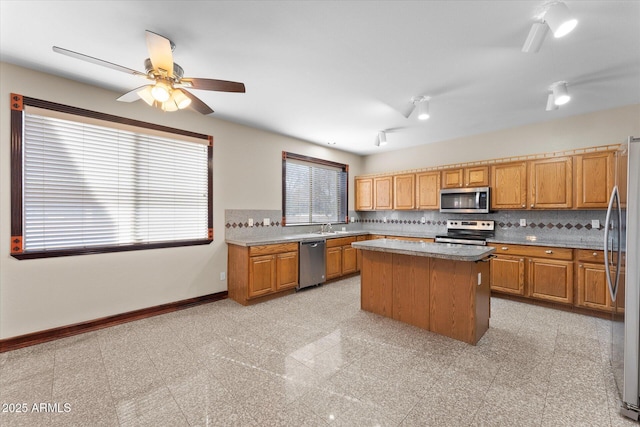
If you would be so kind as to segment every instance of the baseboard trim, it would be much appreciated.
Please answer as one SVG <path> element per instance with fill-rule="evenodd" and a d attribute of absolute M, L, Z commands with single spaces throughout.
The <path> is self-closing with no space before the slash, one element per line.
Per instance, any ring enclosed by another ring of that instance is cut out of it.
<path fill-rule="evenodd" d="M 227 291 L 215 293 L 137 310 L 78 323 L 0 340 L 0 353 L 34 345 L 66 337 L 72 336 L 109 327 L 142 319 L 181 310 L 208 303 L 226 299 L 228 295 Z"/>

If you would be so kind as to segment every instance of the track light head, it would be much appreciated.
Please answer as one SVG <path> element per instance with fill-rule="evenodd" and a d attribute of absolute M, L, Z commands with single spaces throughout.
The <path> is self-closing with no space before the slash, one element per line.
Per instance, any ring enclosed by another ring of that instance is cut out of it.
<path fill-rule="evenodd" d="M 568 92 L 567 85 L 567 81 L 560 81 L 553 84 L 550 89 L 551 89 L 554 99 L 555 105 L 560 106 L 565 104 L 569 102 L 571 98 Z"/>
<path fill-rule="evenodd" d="M 556 39 L 564 36 L 573 30 L 577 25 L 578 21 L 572 15 L 565 3 L 561 2 L 557 2 L 550 5 L 544 16 L 545 21 L 551 29 Z"/>
<path fill-rule="evenodd" d="M 378 137 L 376 142 L 376 146 L 383 146 L 387 144 L 386 136 L 386 132 L 384 131 L 379 131 L 378 133 Z"/>
<path fill-rule="evenodd" d="M 555 100 L 554 97 L 553 92 L 549 92 L 548 95 L 546 107 L 546 111 L 551 111 L 556 110 L 558 109 L 558 105 L 555 104 Z"/>

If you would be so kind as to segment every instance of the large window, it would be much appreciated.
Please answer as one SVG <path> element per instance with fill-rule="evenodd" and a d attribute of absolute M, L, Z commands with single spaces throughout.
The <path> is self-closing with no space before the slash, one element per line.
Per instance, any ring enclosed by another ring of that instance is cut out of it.
<path fill-rule="evenodd" d="M 212 158 L 211 139 L 207 136 L 68 107 L 24 97 L 22 108 L 14 108 L 12 95 L 12 255 L 18 258 L 32 258 L 210 243 L 213 238 L 211 204 Z"/>
<path fill-rule="evenodd" d="M 327 161 L 286 152 L 283 152 L 283 225 L 300 225 L 334 223 L 347 223 L 347 199 L 348 165 Z"/>

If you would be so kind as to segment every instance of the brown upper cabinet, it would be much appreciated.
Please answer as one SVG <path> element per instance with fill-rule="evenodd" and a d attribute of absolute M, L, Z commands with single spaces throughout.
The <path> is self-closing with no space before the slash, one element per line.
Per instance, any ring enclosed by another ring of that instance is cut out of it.
<path fill-rule="evenodd" d="M 529 161 L 529 183 L 528 194 L 529 208 L 534 209 L 548 209 L 571 208 L 573 203 L 572 190 L 573 186 L 572 163 L 572 158 L 569 156 L 565 157 L 561 157 Z"/>
<path fill-rule="evenodd" d="M 613 188 L 614 180 L 614 166 L 615 156 L 613 152 L 600 152 L 574 156 L 576 192 L 576 208 L 607 208 L 610 194 Z"/>
<path fill-rule="evenodd" d="M 482 187 L 489 185 L 489 166 L 475 166 L 477 167 L 472 167 L 453 169 L 442 171 L 442 188 Z"/>
<path fill-rule="evenodd" d="M 383 177 L 376 177 L 373 181 L 373 194 L 374 210 L 389 210 L 393 209 L 393 176 L 385 176 Z"/>
<path fill-rule="evenodd" d="M 511 163 L 498 164 L 491 167 L 491 207 L 493 210 L 506 209 L 526 209 L 527 183 L 527 166 L 526 162 Z"/>
<path fill-rule="evenodd" d="M 373 210 L 373 178 L 355 178 L 355 210 Z"/>
<path fill-rule="evenodd" d="M 431 172 L 425 172 L 416 174 L 416 208 L 422 210 L 439 209 L 440 205 L 439 191 L 440 189 L 440 171 Z"/>
<path fill-rule="evenodd" d="M 402 175 L 397 175 L 393 176 L 393 182 L 394 186 L 393 191 L 393 209 L 400 210 L 411 210 L 415 208 L 415 174 L 404 174 Z"/>

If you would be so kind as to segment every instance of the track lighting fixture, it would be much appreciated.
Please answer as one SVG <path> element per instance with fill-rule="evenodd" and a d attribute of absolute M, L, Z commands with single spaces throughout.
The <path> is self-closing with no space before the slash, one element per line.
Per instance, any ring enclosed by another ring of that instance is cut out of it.
<path fill-rule="evenodd" d="M 560 38 L 572 31 L 577 26 L 578 20 L 573 18 L 566 4 L 562 2 L 556 2 L 549 5 L 547 9 L 542 16 L 542 22 L 536 22 L 533 24 L 522 48 L 522 52 L 527 53 L 537 53 L 540 49 L 549 28 L 551 28 L 555 38 Z"/>
<path fill-rule="evenodd" d="M 419 120 L 425 120 L 429 119 L 430 115 L 429 110 L 429 101 L 431 98 L 427 96 L 416 96 L 411 99 L 413 106 L 407 115 L 407 118 L 412 114 L 415 109 L 419 110 L 417 116 Z"/>
<path fill-rule="evenodd" d="M 386 136 L 386 132 L 384 131 L 379 131 L 378 133 L 378 137 L 376 142 L 376 146 L 383 146 L 387 144 Z"/>
<path fill-rule="evenodd" d="M 567 82 L 563 81 L 560 81 L 553 84 L 551 88 L 553 94 L 555 105 L 560 106 L 565 104 L 569 102 L 571 98 L 568 92 L 567 86 Z"/>
<path fill-rule="evenodd" d="M 556 39 L 564 36 L 570 32 L 576 27 L 578 22 L 577 19 L 573 18 L 566 4 L 562 2 L 557 2 L 550 5 L 544 16 L 544 19 L 551 29 Z"/>
<path fill-rule="evenodd" d="M 558 109 L 558 105 L 555 104 L 555 100 L 554 97 L 553 92 L 549 92 L 548 95 L 546 107 L 546 111 L 551 111 L 556 110 Z"/>

